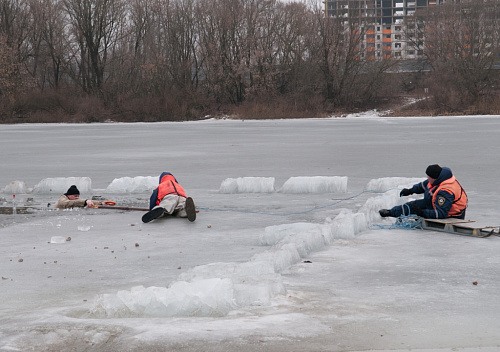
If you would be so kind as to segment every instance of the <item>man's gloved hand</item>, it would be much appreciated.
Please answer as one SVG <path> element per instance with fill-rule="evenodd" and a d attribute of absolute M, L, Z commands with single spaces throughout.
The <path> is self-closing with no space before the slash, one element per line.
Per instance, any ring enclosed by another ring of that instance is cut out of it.
<path fill-rule="evenodd" d="M 423 217 L 423 210 L 419 207 L 415 205 L 411 205 L 410 208 L 410 214 L 414 214 L 420 217 Z"/>
<path fill-rule="evenodd" d="M 409 189 L 407 188 L 403 188 L 405 189 L 402 189 L 400 193 L 400 197 L 405 196 L 407 196 L 413 194 L 413 192 Z"/>

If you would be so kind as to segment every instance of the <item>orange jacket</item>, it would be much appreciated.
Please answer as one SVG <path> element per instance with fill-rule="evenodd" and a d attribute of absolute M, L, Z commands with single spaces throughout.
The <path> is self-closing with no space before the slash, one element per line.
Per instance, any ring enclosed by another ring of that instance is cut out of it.
<path fill-rule="evenodd" d="M 153 209 L 155 206 L 159 205 L 165 196 L 169 194 L 175 194 L 182 197 L 187 198 L 185 191 L 182 186 L 180 186 L 174 176 L 169 173 L 165 172 L 160 175 L 159 182 L 159 186 L 154 189 L 151 195 L 150 200 L 150 204 L 149 209 Z"/>
<path fill-rule="evenodd" d="M 182 186 L 177 183 L 173 175 L 165 175 L 162 179 L 158 187 L 157 206 L 165 196 L 169 194 L 175 194 L 187 198 L 186 194 Z"/>
<path fill-rule="evenodd" d="M 438 196 L 439 191 L 445 191 L 453 195 L 454 199 L 451 207 L 448 213 L 447 217 L 458 217 L 466 210 L 468 201 L 466 193 L 461 186 L 454 176 L 448 179 L 441 182 L 437 187 L 433 187 L 429 190 L 432 195 L 432 204 L 435 210 L 438 205 L 440 201 L 444 202 L 444 196 L 442 201 Z"/>

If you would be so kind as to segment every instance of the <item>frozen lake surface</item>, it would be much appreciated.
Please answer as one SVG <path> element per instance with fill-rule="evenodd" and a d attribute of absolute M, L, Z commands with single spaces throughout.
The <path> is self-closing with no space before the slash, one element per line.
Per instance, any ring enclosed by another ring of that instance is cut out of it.
<path fill-rule="evenodd" d="M 398 189 L 424 179 L 427 165 L 436 163 L 450 168 L 470 196 L 466 218 L 491 226 L 500 224 L 498 161 L 500 122 L 499 116 L 394 118 L 367 116 L 360 118 L 262 121 L 211 120 L 185 123 L 56 125 L 0 125 L 0 207 L 12 206 L 12 191 L 8 186 L 13 180 L 26 185 L 26 191 L 15 194 L 17 207 L 31 207 L 29 214 L 0 215 L 0 296 L 0 351 L 426 351 L 498 351 L 500 347 L 500 237 L 481 239 L 422 230 L 380 229 L 376 224 L 390 226 L 393 220 L 379 218 L 377 210 L 401 202 Z M 181 219 L 160 219 L 144 225 L 141 221 L 142 212 L 101 209 L 54 210 L 53 205 L 68 181 L 82 183 L 82 197 L 100 196 L 126 206 L 147 207 L 151 188 L 161 171 L 172 172 L 200 210 L 194 223 Z"/>

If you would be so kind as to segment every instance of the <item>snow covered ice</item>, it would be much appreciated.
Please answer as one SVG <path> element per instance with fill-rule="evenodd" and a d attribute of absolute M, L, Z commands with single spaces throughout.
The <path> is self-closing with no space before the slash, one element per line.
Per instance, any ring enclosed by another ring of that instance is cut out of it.
<path fill-rule="evenodd" d="M 181 123 L 0 126 L 1 161 L 4 167 L 0 176 L 0 205 L 10 206 L 15 193 L 17 206 L 32 209 L 27 214 L 1 215 L 0 351 L 76 351 L 80 350 L 135 351 L 263 351 L 498 351 L 500 338 L 499 267 L 500 238 L 479 239 L 435 232 L 379 229 L 375 224 L 391 225 L 394 219 L 381 219 L 377 210 L 402 203 L 398 190 L 424 180 L 427 165 L 435 163 L 450 167 L 470 197 L 467 217 L 489 225 L 499 225 L 496 141 L 500 127 L 499 117 L 394 118 L 359 116 L 339 119 L 260 121 L 206 121 Z M 200 210 L 193 224 L 184 219 L 164 218 L 143 225 L 140 212 L 109 209 L 83 209 L 55 210 L 51 204 L 73 183 L 79 187 L 83 197 L 99 196 L 127 206 L 145 207 L 162 171 L 172 172 Z M 59 141 L 62 135 L 79 135 L 72 144 Z"/>

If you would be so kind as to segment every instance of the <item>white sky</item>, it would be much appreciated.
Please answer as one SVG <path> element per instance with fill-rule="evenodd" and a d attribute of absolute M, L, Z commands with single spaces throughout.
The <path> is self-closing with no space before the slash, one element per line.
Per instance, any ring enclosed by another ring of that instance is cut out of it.
<path fill-rule="evenodd" d="M 426 166 L 435 163 L 450 167 L 470 196 L 467 217 L 488 225 L 498 225 L 498 139 L 500 124 L 499 117 L 389 118 L 366 116 L 331 119 L 263 121 L 214 121 L 144 124 L 36 125 L 0 125 L 0 190 L 14 180 L 24 181 L 30 189 L 45 179 L 76 177 L 91 179 L 91 189 L 81 197 L 100 195 L 124 205 L 146 207 L 150 193 L 124 193 L 139 188 L 164 171 L 172 172 L 201 210 L 194 224 L 184 219 L 162 219 L 143 225 L 140 212 L 94 209 L 55 211 L 45 206 L 56 201 L 58 193 L 16 194 L 18 207 L 29 203 L 39 210 L 32 215 L 0 215 L 0 298 L 0 351 L 79 351 L 84 350 L 131 351 L 359 351 L 363 350 L 462 351 L 496 351 L 500 340 L 499 265 L 500 238 L 479 239 L 426 231 L 380 230 L 369 225 L 393 223 L 377 216 L 377 210 L 400 202 L 396 189 L 382 194 L 364 192 L 367 188 L 381 190 L 423 179 Z M 238 191 L 221 192 L 223 181 L 247 177 Z M 282 186 L 292 178 L 302 193 L 280 191 Z M 0 192 L 0 205 L 9 205 L 12 195 Z M 55 236 L 72 239 L 63 243 L 50 243 Z M 98 318 L 117 311 L 122 317 Z M 269 192 L 269 178 L 273 179 L 274 191 Z M 114 193 L 104 193 L 113 182 Z M 119 305 L 128 302 L 128 311 Z"/>

